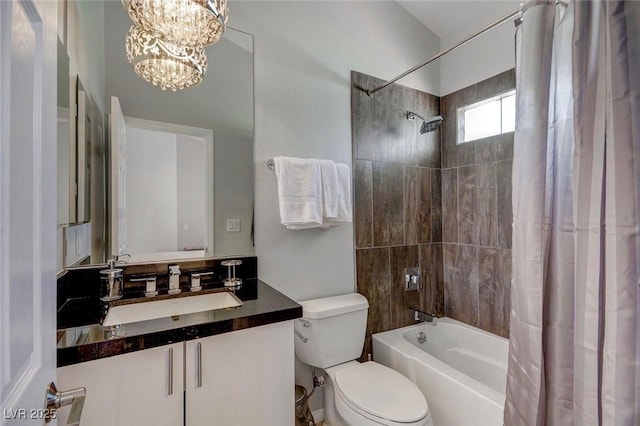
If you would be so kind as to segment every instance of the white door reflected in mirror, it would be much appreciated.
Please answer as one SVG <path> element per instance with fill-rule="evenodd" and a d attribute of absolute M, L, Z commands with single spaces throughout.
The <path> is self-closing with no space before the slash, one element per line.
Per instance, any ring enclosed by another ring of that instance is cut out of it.
<path fill-rule="evenodd" d="M 112 254 L 130 253 L 132 262 L 157 261 L 161 260 L 210 256 L 213 252 L 213 228 L 207 219 L 213 216 L 213 130 L 185 126 L 127 117 L 124 117 L 124 132 L 112 129 L 111 135 L 121 135 L 122 140 L 115 141 L 111 144 L 123 152 L 111 153 L 118 156 L 117 182 L 112 182 L 112 193 L 117 191 L 112 212 L 117 230 L 113 235 L 116 244 L 112 245 Z M 118 120 L 112 120 L 113 126 Z"/>

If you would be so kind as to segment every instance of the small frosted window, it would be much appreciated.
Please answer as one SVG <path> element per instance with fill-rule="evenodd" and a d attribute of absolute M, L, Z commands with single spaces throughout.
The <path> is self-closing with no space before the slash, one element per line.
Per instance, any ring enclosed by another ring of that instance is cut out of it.
<path fill-rule="evenodd" d="M 459 132 L 458 133 L 458 144 L 488 137 L 514 131 L 515 127 L 515 90 L 507 93 L 466 106 L 458 109 Z"/>
<path fill-rule="evenodd" d="M 502 132 L 500 133 L 513 132 L 515 129 L 515 93 L 512 94 L 501 99 L 502 107 Z"/>

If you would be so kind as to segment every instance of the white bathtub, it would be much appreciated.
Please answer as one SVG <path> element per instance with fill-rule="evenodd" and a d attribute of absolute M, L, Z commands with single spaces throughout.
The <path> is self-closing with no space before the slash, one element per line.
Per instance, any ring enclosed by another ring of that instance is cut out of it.
<path fill-rule="evenodd" d="M 505 395 L 508 348 L 508 340 L 449 318 L 439 318 L 435 327 L 430 323 L 423 323 L 373 335 L 373 352 L 374 360 L 404 374 L 418 386 L 427 400 L 434 422 L 434 426 L 502 426 Z M 417 337 L 420 332 L 425 332 L 426 342 L 422 344 L 418 343 Z"/>

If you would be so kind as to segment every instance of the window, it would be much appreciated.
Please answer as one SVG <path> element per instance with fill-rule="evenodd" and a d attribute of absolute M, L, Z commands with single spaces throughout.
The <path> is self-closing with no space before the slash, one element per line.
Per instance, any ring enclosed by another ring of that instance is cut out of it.
<path fill-rule="evenodd" d="M 488 137 L 514 131 L 515 129 L 515 89 L 508 92 L 458 109 L 458 144 Z"/>

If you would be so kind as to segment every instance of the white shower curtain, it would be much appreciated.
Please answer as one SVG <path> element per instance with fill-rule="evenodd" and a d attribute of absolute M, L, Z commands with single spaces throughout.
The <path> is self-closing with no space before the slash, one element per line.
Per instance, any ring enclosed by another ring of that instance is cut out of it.
<path fill-rule="evenodd" d="M 542 4 L 526 10 L 516 33 L 517 113 L 513 169 L 513 269 L 510 349 L 504 424 L 509 425 L 640 425 L 640 18 L 640 1 L 574 1 L 567 6 Z"/>

